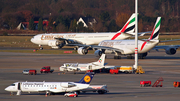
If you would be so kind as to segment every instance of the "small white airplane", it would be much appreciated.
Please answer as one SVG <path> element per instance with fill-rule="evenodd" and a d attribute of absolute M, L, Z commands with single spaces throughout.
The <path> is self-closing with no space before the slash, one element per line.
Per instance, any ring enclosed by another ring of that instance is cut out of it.
<path fill-rule="evenodd" d="M 12 92 L 17 92 L 17 95 L 20 95 L 22 91 L 23 92 L 45 92 L 47 96 L 48 94 L 49 96 L 52 92 L 53 93 L 70 92 L 79 91 L 83 89 L 85 89 L 89 87 L 89 83 L 92 81 L 94 74 L 95 73 L 86 73 L 83 77 L 79 82 L 16 82 L 12 84 L 6 88 L 4 89 L 7 91 L 11 92 L 12 95 L 14 93 Z"/>
<path fill-rule="evenodd" d="M 118 55 L 128 55 L 127 57 L 128 59 L 132 59 L 135 52 L 135 40 L 104 40 L 97 45 L 99 46 L 91 45 L 87 45 L 84 47 L 80 47 L 78 50 L 78 54 L 83 55 L 85 55 L 84 51 L 88 52 L 88 48 L 95 48 L 99 50 L 96 50 L 94 54 L 97 56 L 101 56 L 102 53 L 106 54 L 110 54 L 114 53 L 115 54 L 114 59 L 119 59 L 122 57 Z M 180 46 L 180 45 L 168 46 L 157 46 L 160 42 L 159 38 L 159 34 L 161 19 L 161 17 L 158 17 L 152 32 L 151 37 L 150 35 L 149 39 L 142 40 L 138 40 L 138 56 L 140 59 L 144 59 L 147 55 L 147 52 L 151 50 L 152 49 L 165 49 L 167 54 L 171 55 L 176 53 L 176 48 L 177 50 Z M 162 42 L 175 41 L 180 40 L 180 39 L 176 39 L 178 40 L 168 40 Z"/>
<path fill-rule="evenodd" d="M 132 14 L 128 21 L 126 23 L 120 31 L 111 33 L 104 32 L 100 33 L 61 33 L 39 34 L 34 36 L 31 40 L 32 43 L 37 44 L 39 45 L 40 49 L 43 49 L 42 45 L 46 45 L 51 47 L 55 49 L 57 49 L 61 48 L 66 45 L 67 46 L 77 46 L 76 44 L 83 46 L 84 45 L 89 45 L 100 44 L 98 43 L 104 40 L 115 40 L 126 39 L 131 37 L 135 35 L 134 31 L 135 27 L 135 14 Z M 138 35 L 142 36 L 146 33 L 150 33 L 148 32 L 140 32 L 142 33 L 138 33 Z M 78 47 L 76 47 L 75 49 L 76 51 Z"/>
<path fill-rule="evenodd" d="M 93 70 L 97 70 L 103 68 L 104 68 L 105 64 L 104 66 L 105 58 L 105 54 L 102 54 L 98 61 L 97 62 L 85 63 L 81 64 L 83 63 L 66 63 L 62 65 L 64 66 L 59 67 L 59 70 L 64 72 L 73 71 L 74 71 L 75 74 L 77 70 L 78 71 L 82 71 Z"/>

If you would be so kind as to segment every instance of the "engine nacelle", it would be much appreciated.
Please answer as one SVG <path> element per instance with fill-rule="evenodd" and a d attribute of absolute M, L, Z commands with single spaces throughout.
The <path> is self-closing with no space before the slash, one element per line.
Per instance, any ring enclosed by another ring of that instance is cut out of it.
<path fill-rule="evenodd" d="M 146 59 L 144 58 L 148 55 L 147 51 L 146 53 L 142 53 L 138 54 L 138 58 L 141 59 Z"/>
<path fill-rule="evenodd" d="M 48 42 L 48 46 L 50 46 L 55 49 L 58 49 L 63 47 L 64 46 L 64 42 L 60 42 L 56 40 L 51 40 L 49 41 Z"/>
<path fill-rule="evenodd" d="M 68 82 L 63 82 L 59 85 L 66 88 L 77 86 L 75 84 Z"/>
<path fill-rule="evenodd" d="M 77 49 L 79 50 L 77 52 L 79 53 L 77 54 L 84 55 L 88 53 L 88 50 L 85 48 L 83 47 L 81 47 Z"/>
<path fill-rule="evenodd" d="M 170 55 L 174 55 L 176 53 L 176 49 L 174 48 L 170 48 L 166 49 L 166 54 Z"/>
<path fill-rule="evenodd" d="M 48 46 L 54 47 L 59 45 L 59 42 L 56 40 L 51 40 L 49 41 L 48 42 Z"/>
<path fill-rule="evenodd" d="M 96 50 L 94 53 L 96 57 L 100 57 L 102 55 L 102 51 L 100 50 Z"/>

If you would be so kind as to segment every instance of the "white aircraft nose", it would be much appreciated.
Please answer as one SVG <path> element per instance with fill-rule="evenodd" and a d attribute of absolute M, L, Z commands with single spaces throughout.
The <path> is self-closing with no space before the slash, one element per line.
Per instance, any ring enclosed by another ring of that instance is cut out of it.
<path fill-rule="evenodd" d="M 6 86 L 5 91 L 9 91 L 10 90 L 8 86 L 7 88 Z"/>
<path fill-rule="evenodd" d="M 30 38 L 32 39 L 29 41 L 34 42 L 34 38 Z"/>

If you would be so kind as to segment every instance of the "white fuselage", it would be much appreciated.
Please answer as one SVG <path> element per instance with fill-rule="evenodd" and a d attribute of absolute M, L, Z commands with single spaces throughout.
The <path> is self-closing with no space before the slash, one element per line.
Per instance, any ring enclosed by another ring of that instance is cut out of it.
<path fill-rule="evenodd" d="M 64 66 L 59 67 L 60 72 L 61 71 L 65 71 L 63 72 L 68 71 L 81 71 L 94 70 L 100 69 L 104 67 L 105 66 L 96 65 L 91 63 L 83 64 L 73 63 L 69 63 L 69 65 L 66 64 L 68 63 L 64 64 L 62 65 Z"/>
<path fill-rule="evenodd" d="M 72 33 L 68 34 L 68 33 L 65 34 L 61 33 L 63 34 L 59 33 L 47 34 L 39 34 L 34 36 L 31 40 L 31 42 L 32 42 L 39 45 L 48 45 L 48 42 L 51 40 L 57 40 L 54 38 L 59 38 L 70 39 L 78 42 L 79 43 L 88 45 L 99 44 L 101 41 L 106 40 L 111 40 L 116 34 L 117 38 L 115 38 L 115 40 L 126 39 L 130 37 L 131 36 L 126 36 L 120 33 L 118 35 L 115 31 L 114 33 Z"/>
<path fill-rule="evenodd" d="M 21 90 L 23 92 L 48 92 L 46 91 L 56 93 L 67 92 L 76 91 L 84 89 L 90 86 L 89 85 L 89 84 L 76 83 L 72 82 L 18 82 L 14 83 L 6 88 L 4 89 L 7 91 L 14 92 L 18 92 L 16 91 Z"/>
<path fill-rule="evenodd" d="M 105 40 L 101 42 L 100 42 L 98 46 L 105 46 L 115 48 L 118 50 L 118 49 L 123 51 L 120 53 L 123 54 L 134 54 L 135 52 L 135 40 Z M 139 40 L 138 41 L 138 53 L 144 53 L 149 51 L 156 46 L 159 42 L 159 40 L 157 40 L 152 42 L 148 41 L 150 42 L 147 41 L 147 42 Z"/>

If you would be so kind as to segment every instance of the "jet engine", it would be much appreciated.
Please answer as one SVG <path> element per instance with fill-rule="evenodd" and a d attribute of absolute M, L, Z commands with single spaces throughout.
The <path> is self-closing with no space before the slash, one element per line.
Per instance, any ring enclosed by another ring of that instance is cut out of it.
<path fill-rule="evenodd" d="M 146 53 L 142 53 L 138 54 L 138 58 L 141 59 L 146 59 L 144 58 L 148 55 L 147 51 Z"/>
<path fill-rule="evenodd" d="M 166 54 L 170 55 L 174 55 L 176 53 L 176 49 L 174 48 L 170 48 L 166 49 Z"/>
<path fill-rule="evenodd" d="M 88 53 L 88 50 L 84 47 L 80 47 L 80 49 L 79 47 L 77 52 L 79 53 L 77 54 L 84 55 Z"/>
<path fill-rule="evenodd" d="M 100 57 L 102 55 L 102 51 L 100 50 L 96 50 L 94 53 L 96 57 Z"/>
<path fill-rule="evenodd" d="M 75 84 L 67 82 L 63 82 L 59 85 L 66 88 L 72 87 L 77 85 L 75 85 Z"/>
<path fill-rule="evenodd" d="M 48 46 L 50 46 L 55 49 L 57 49 L 61 48 L 65 45 L 64 42 L 62 42 L 55 40 L 51 40 L 49 41 L 48 42 Z"/>

